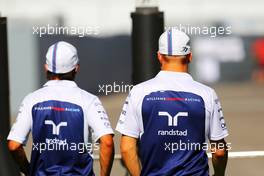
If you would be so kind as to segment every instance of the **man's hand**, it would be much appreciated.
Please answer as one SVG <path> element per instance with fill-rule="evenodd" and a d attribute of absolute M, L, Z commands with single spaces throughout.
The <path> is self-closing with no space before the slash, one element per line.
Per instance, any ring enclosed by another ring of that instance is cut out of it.
<path fill-rule="evenodd" d="M 108 176 L 110 175 L 113 162 L 114 156 L 114 148 L 113 135 L 107 134 L 109 135 L 105 135 L 100 138 L 100 165 L 101 169 L 100 174 L 102 176 Z"/>
<path fill-rule="evenodd" d="M 226 143 L 224 139 L 217 141 L 210 141 L 211 145 L 212 159 L 212 161 L 215 173 L 214 176 L 224 176 L 228 158 L 228 153 Z"/>
<path fill-rule="evenodd" d="M 19 143 L 15 141 L 10 140 L 9 142 L 8 140 L 8 148 L 12 156 L 15 161 L 19 166 L 21 172 L 24 173 L 25 176 L 29 176 L 29 163 L 28 161 L 24 150 L 22 144 Z"/>
<path fill-rule="evenodd" d="M 123 135 L 121 138 L 121 142 L 120 147 L 122 158 L 131 176 L 139 176 L 141 171 L 141 167 L 139 158 L 137 152 L 137 139 L 135 138 Z"/>

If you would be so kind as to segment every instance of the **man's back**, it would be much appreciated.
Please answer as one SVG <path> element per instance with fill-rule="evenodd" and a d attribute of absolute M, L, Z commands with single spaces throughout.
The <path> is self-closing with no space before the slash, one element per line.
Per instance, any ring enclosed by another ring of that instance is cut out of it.
<path fill-rule="evenodd" d="M 8 136 L 8 147 L 19 166 L 21 171 L 26 175 L 39 176 L 54 175 L 52 176 L 71 175 L 81 175 L 90 176 L 94 175 L 93 170 L 93 160 L 91 156 L 93 150 L 100 150 L 100 175 L 110 175 L 114 154 L 113 131 L 107 115 L 99 99 L 95 96 L 79 88 L 74 81 L 80 67 L 77 49 L 69 43 L 63 41 L 59 41 L 50 46 L 47 52 L 46 57 L 45 71 L 48 82 L 40 89 L 30 94 L 23 100 L 16 120 Z M 32 131 L 33 143 L 30 164 L 23 148 L 27 141 L 30 131 Z M 91 143 L 96 142 L 100 143 Z"/>
<path fill-rule="evenodd" d="M 93 161 L 91 156 L 92 148 L 92 141 L 88 141 L 89 135 L 90 137 L 88 126 L 92 126 L 97 132 L 97 139 L 101 134 L 112 133 L 112 129 L 100 129 L 100 131 L 96 128 L 102 128 L 102 126 L 96 127 L 96 123 L 92 123 L 94 116 L 98 117 L 96 113 L 103 113 L 104 111 L 98 98 L 79 88 L 77 86 L 73 81 L 59 80 L 53 80 L 46 83 L 44 87 L 28 95 L 24 100 L 21 112 L 18 117 L 24 119 L 23 123 L 28 124 L 26 128 L 31 128 L 32 132 L 33 142 L 31 158 L 31 175 L 68 175 L 93 175 Z M 20 134 L 13 134 L 11 133 L 9 137 L 21 135 L 24 136 L 23 131 L 28 131 L 28 129 L 21 129 L 22 133 Z M 20 124 L 14 124 L 14 128 L 19 128 Z M 20 139 L 23 141 L 26 139 Z"/>
<path fill-rule="evenodd" d="M 33 141 L 34 145 L 49 147 L 52 150 L 46 149 L 45 151 L 35 150 L 33 148 L 31 160 L 32 166 L 36 173 L 32 175 L 43 173 L 45 175 L 60 174 L 65 174 L 69 173 L 79 175 L 87 175 L 92 173 L 92 159 L 88 152 L 80 151 L 78 148 L 71 150 L 71 146 L 77 146 L 85 143 L 84 139 L 88 139 L 88 136 L 84 137 L 84 131 L 89 129 L 85 129 L 84 121 L 86 121 L 85 116 L 86 111 L 85 107 L 87 107 L 92 100 L 92 96 L 88 98 L 73 82 L 65 81 L 50 81 L 45 87 L 32 94 L 32 98 L 39 98 L 36 102 L 32 101 L 32 121 L 33 119 L 32 131 Z M 86 101 L 82 101 L 84 97 Z"/>
<path fill-rule="evenodd" d="M 204 149 L 207 137 L 226 137 L 226 132 L 214 134 L 209 134 L 210 128 L 220 128 L 209 124 L 214 108 L 214 100 L 217 99 L 214 91 L 210 88 L 194 81 L 190 75 L 186 73 L 179 73 L 175 72 L 161 71 L 155 78 L 140 84 L 133 88 L 125 106 L 123 115 L 120 119 L 117 129 L 123 134 L 137 138 L 139 137 L 139 155 L 142 165 L 141 175 L 204 175 L 208 175 L 208 165 L 206 151 Z M 137 117 L 131 118 L 133 115 Z M 137 112 L 131 112 L 135 110 Z"/>

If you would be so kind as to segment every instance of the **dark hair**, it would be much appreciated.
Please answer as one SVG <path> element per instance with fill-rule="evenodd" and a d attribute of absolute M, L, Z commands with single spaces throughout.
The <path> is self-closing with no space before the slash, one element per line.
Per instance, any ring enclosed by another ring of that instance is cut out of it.
<path fill-rule="evenodd" d="M 76 71 L 75 69 L 71 71 L 66 73 L 55 73 L 48 71 L 47 70 L 46 77 L 49 81 L 50 80 L 58 79 L 61 80 L 68 80 L 73 81 L 75 79 Z"/>

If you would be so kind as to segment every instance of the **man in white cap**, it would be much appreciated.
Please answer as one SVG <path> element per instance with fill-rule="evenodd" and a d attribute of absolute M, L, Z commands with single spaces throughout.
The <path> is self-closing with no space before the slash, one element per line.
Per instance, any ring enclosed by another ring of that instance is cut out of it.
<path fill-rule="evenodd" d="M 134 176 L 195 176 L 208 176 L 209 174 L 207 153 L 206 155 L 206 149 L 210 148 L 210 144 L 207 145 L 207 138 L 211 142 L 213 157 L 213 164 L 216 176 L 224 176 L 227 160 L 227 146 L 224 139 L 228 134 L 223 115 L 220 103 L 214 90 L 204 85 L 193 80 L 188 73 L 188 64 L 193 60 L 189 43 L 190 38 L 184 33 L 175 29 L 166 30 L 160 37 L 159 42 L 158 60 L 161 64 L 161 70 L 156 77 L 133 87 L 124 105 L 116 130 L 122 134 L 120 147 L 122 158 L 131 175 Z"/>
<path fill-rule="evenodd" d="M 90 176 L 94 175 L 93 166 L 92 150 L 99 149 L 98 143 L 94 143 L 88 139 L 93 137 L 94 142 L 98 141 L 100 145 L 100 156 L 101 176 L 106 176 L 110 175 L 114 155 L 113 132 L 107 115 L 99 99 L 95 96 L 79 88 L 74 81 L 75 76 L 79 68 L 79 61 L 76 48 L 67 42 L 60 41 L 51 46 L 47 51 L 45 68 L 48 81 L 42 88 L 26 96 L 21 105 L 17 119 L 10 132 L 8 138 L 8 146 L 10 151 L 21 170 L 25 175 L 40 176 L 54 175 L 58 176 L 71 175 Z M 26 157 L 23 147 L 26 143 L 30 131 L 32 131 L 33 144 L 30 165 Z"/>

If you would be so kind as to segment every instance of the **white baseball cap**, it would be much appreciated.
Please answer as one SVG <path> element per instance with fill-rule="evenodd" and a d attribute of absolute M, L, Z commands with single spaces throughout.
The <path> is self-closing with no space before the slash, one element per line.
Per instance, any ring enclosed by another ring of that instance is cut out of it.
<path fill-rule="evenodd" d="M 59 41 L 51 46 L 49 48 L 46 55 L 46 63 L 50 72 L 57 73 L 67 73 L 73 70 L 78 65 L 79 61 L 76 48 L 72 45 L 68 43 L 63 41 Z"/>
<path fill-rule="evenodd" d="M 167 30 L 160 36 L 159 41 L 159 51 L 161 54 L 170 55 L 186 55 L 190 53 L 191 51 L 191 49 L 189 43 L 190 39 L 188 35 L 181 31 L 174 28 L 170 28 L 172 29 Z"/>

